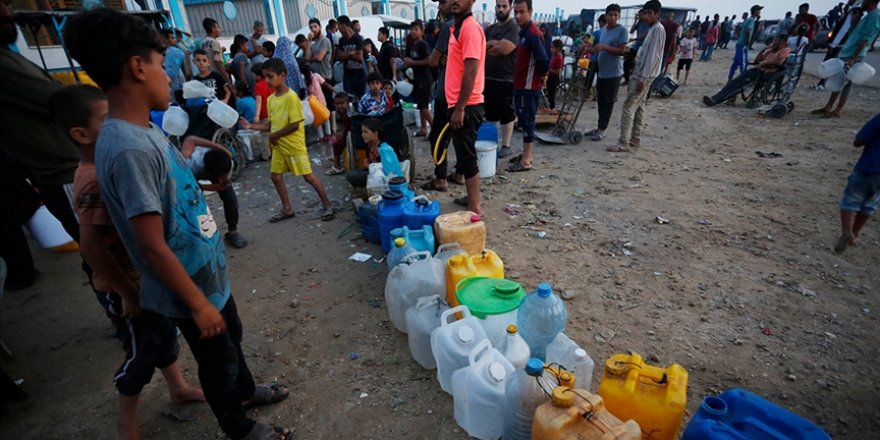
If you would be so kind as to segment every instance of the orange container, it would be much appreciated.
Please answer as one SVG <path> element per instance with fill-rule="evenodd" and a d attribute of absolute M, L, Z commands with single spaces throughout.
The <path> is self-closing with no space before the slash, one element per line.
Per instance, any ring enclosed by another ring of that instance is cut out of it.
<path fill-rule="evenodd" d="M 641 436 L 641 431 L 638 424 L 632 420 L 623 422 L 612 414 L 606 409 L 602 398 L 585 390 L 560 386 L 553 389 L 551 401 L 543 404 L 537 408 L 532 427 L 532 439 L 548 440 L 639 440 Z"/>
<path fill-rule="evenodd" d="M 435 242 L 439 245 L 451 243 L 458 243 L 462 249 L 471 254 L 478 254 L 485 249 L 486 243 L 486 232 L 485 225 L 481 220 L 479 215 L 469 211 L 462 211 L 452 213 L 439 215 L 436 219 L 434 225 Z"/>
<path fill-rule="evenodd" d="M 673 364 L 665 369 L 645 364 L 641 355 L 634 354 L 616 354 L 607 360 L 598 393 L 604 399 L 606 408 L 614 415 L 622 420 L 635 420 L 641 428 L 644 439 L 659 440 L 671 440 L 676 437 L 685 411 L 688 374 L 684 368 L 677 364 Z"/>
<path fill-rule="evenodd" d="M 503 262 L 493 250 L 485 250 L 475 255 L 465 255 L 461 254 L 451 257 L 447 263 L 446 271 L 447 289 L 447 302 L 452 307 L 459 305 L 456 295 L 456 289 L 459 282 L 466 278 L 477 276 L 482 276 L 490 278 L 500 279 L 504 279 L 504 273 Z"/>

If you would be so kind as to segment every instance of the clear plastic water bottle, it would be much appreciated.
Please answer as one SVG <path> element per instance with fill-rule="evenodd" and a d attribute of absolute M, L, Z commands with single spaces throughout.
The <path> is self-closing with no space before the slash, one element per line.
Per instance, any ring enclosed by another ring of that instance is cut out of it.
<path fill-rule="evenodd" d="M 518 369 L 507 380 L 505 388 L 505 400 L 507 404 L 504 414 L 503 423 L 503 432 L 502 439 L 507 440 L 531 440 L 531 430 L 535 412 L 538 406 L 551 399 L 549 394 L 556 385 L 550 379 L 543 376 L 544 364 L 540 359 L 531 358 L 524 369 Z"/>
<path fill-rule="evenodd" d="M 403 177 L 403 172 L 400 165 L 399 160 L 393 148 L 386 143 L 381 143 L 378 150 L 384 173 L 387 177 L 392 175 Z"/>
<path fill-rule="evenodd" d="M 388 254 L 386 260 L 389 271 L 402 262 L 406 256 L 417 251 L 413 247 L 408 244 L 404 238 L 400 237 L 394 240 L 394 245 Z"/>
<path fill-rule="evenodd" d="M 566 328 L 567 316 L 565 305 L 559 297 L 553 293 L 552 287 L 548 282 L 539 284 L 535 293 L 526 296 L 518 310 L 517 319 L 520 334 L 529 346 L 531 357 L 546 360 L 546 347 Z"/>

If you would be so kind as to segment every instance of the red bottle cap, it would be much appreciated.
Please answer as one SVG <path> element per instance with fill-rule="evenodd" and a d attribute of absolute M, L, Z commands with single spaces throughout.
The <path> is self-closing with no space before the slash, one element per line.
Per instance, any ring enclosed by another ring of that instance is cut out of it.
<path fill-rule="evenodd" d="M 473 214 L 470 219 L 472 223 L 475 223 L 481 221 L 481 216 L 477 214 Z"/>

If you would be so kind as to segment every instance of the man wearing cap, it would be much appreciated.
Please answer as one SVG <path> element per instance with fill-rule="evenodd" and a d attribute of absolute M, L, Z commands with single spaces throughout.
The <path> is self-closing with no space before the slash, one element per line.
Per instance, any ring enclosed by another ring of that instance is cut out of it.
<path fill-rule="evenodd" d="M 253 26 L 253 33 L 248 42 L 247 56 L 252 59 L 253 63 L 261 63 L 267 59 L 263 53 L 262 44 L 268 39 L 264 34 L 265 29 L 264 24 L 259 20 L 255 20 Z"/>
<path fill-rule="evenodd" d="M 450 0 L 450 10 L 456 20 L 450 30 L 445 78 L 445 94 L 449 115 L 449 133 L 457 158 L 456 171 L 465 178 L 467 193 L 466 200 L 456 200 L 457 203 L 466 202 L 469 210 L 482 216 L 479 169 L 475 146 L 477 130 L 483 121 L 483 95 L 485 72 L 486 40 L 482 26 L 476 21 L 471 12 L 475 0 Z"/>
<path fill-rule="evenodd" d="M 880 10 L 877 5 L 880 0 L 863 0 L 862 4 L 865 14 L 859 21 L 840 50 L 839 57 L 849 67 L 863 60 L 872 44 L 880 35 Z M 836 118 L 841 116 L 841 111 L 847 101 L 853 83 L 848 79 L 841 91 L 832 93 L 825 107 L 811 112 L 830 118 Z M 840 99 L 836 108 L 832 109 L 838 98 Z"/>
<path fill-rule="evenodd" d="M 760 18 L 760 13 L 764 6 L 753 5 L 750 10 L 751 15 L 744 22 L 741 27 L 739 37 L 735 49 L 735 53 L 728 77 L 728 82 L 732 80 L 738 69 L 741 75 L 746 72 L 749 59 L 749 45 L 752 39 L 752 34 L 754 33 L 756 20 Z"/>
<path fill-rule="evenodd" d="M 621 132 L 617 145 L 606 148 L 612 152 L 628 152 L 630 147 L 639 147 L 641 142 L 641 134 L 647 97 L 652 81 L 660 74 L 666 37 L 664 28 L 659 21 L 661 10 L 661 3 L 656 0 L 647 1 L 640 12 L 642 19 L 650 28 L 636 56 L 636 65 L 629 82 L 627 96 L 622 107 L 621 124 Z"/>

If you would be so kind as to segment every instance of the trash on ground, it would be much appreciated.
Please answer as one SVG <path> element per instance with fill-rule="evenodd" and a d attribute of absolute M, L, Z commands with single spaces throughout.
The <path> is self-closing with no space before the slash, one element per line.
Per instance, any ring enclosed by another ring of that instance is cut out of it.
<path fill-rule="evenodd" d="M 372 257 L 372 255 L 359 252 L 355 253 L 348 258 L 353 261 L 360 262 L 365 262 L 369 261 Z"/>

